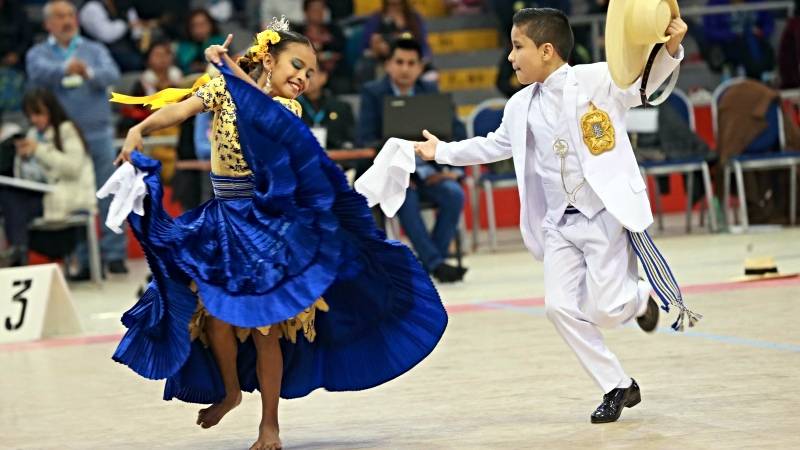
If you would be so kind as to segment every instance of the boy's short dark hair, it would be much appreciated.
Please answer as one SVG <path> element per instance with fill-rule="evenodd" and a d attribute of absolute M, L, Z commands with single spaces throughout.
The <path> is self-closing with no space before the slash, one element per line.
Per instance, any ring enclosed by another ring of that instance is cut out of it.
<path fill-rule="evenodd" d="M 421 61 L 423 57 L 423 52 L 421 44 L 419 42 L 409 35 L 402 35 L 390 43 L 390 50 L 388 55 L 388 59 L 392 59 L 397 49 L 415 51 Z"/>
<path fill-rule="evenodd" d="M 558 54 L 564 61 L 568 60 L 574 45 L 574 39 L 572 30 L 567 17 L 562 11 L 551 8 L 524 8 L 515 13 L 512 20 L 514 25 L 521 29 L 538 47 L 549 42 L 555 49 Z"/>

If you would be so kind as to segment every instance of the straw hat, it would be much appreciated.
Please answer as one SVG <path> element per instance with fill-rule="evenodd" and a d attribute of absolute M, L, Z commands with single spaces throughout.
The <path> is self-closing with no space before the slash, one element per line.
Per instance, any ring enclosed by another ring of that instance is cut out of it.
<path fill-rule="evenodd" d="M 777 266 L 772 257 L 761 257 L 757 258 L 747 258 L 745 261 L 745 276 L 737 278 L 732 281 L 754 281 L 771 279 L 790 278 L 796 277 L 800 275 L 799 273 L 783 274 L 778 271 Z"/>
<path fill-rule="evenodd" d="M 630 86 L 641 76 L 649 55 L 655 44 L 668 42 L 669 38 L 665 32 L 671 20 L 680 15 L 677 0 L 610 0 L 606 17 L 605 44 L 606 57 L 612 78 L 617 86 L 624 89 Z"/>

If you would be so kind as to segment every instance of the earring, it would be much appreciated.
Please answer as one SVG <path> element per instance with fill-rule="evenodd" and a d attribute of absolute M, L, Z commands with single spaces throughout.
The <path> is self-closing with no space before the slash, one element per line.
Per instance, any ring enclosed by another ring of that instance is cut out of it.
<path fill-rule="evenodd" d="M 273 71 L 269 70 L 267 75 L 267 79 L 264 88 L 264 90 L 268 95 L 271 91 L 271 84 L 272 72 Z"/>

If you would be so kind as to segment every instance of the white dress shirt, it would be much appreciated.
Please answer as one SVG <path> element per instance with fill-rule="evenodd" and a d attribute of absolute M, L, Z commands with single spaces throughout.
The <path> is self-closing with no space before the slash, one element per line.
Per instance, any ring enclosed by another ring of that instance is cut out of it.
<path fill-rule="evenodd" d="M 533 142 L 533 149 L 529 148 L 526 154 L 526 171 L 534 170 L 541 177 L 547 205 L 546 221 L 556 224 L 560 221 L 567 206 L 571 204 L 590 219 L 604 208 L 602 202 L 584 179 L 579 159 L 576 151 L 579 147 L 570 138 L 569 129 L 563 121 L 572 120 L 563 116 L 563 89 L 567 76 L 569 65 L 565 64 L 548 76 L 546 80 L 535 88 L 528 116 L 528 143 Z M 559 140 L 563 140 L 568 148 L 564 163 L 564 181 L 562 182 L 562 163 L 553 146 Z M 568 191 L 574 194 L 574 201 L 570 201 L 565 190 L 564 182 Z M 526 174 L 526 186 L 531 186 L 532 182 L 530 174 Z M 534 198 L 531 194 L 526 198 Z"/>

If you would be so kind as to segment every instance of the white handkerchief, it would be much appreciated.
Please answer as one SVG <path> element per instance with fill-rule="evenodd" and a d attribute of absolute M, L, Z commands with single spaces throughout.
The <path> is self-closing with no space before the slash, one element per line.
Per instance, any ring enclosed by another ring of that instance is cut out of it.
<path fill-rule="evenodd" d="M 146 173 L 137 169 L 131 164 L 127 162 L 118 168 L 100 189 L 96 193 L 97 197 L 102 199 L 110 195 L 114 196 L 110 204 L 105 224 L 108 228 L 118 234 L 122 233 L 122 224 L 131 212 L 141 216 L 144 216 L 143 200 L 148 191 L 144 182 Z"/>
<path fill-rule="evenodd" d="M 382 210 L 386 216 L 393 217 L 405 201 L 406 191 L 409 185 L 410 175 L 416 170 L 415 157 L 413 142 L 395 138 L 390 138 L 384 145 L 375 159 L 372 166 L 360 177 L 354 183 L 355 190 L 367 198 L 370 207 L 380 204 Z"/>

